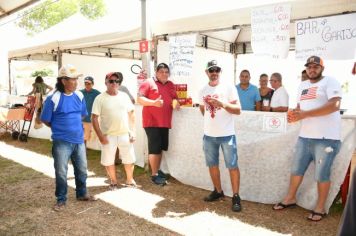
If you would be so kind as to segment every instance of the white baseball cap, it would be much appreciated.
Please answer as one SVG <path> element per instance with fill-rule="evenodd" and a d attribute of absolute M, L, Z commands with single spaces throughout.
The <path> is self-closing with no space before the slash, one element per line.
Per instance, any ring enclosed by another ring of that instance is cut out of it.
<path fill-rule="evenodd" d="M 72 65 L 70 64 L 68 64 L 63 66 L 59 69 L 58 76 L 60 77 L 77 78 L 83 75 L 78 73 L 76 68 Z"/>

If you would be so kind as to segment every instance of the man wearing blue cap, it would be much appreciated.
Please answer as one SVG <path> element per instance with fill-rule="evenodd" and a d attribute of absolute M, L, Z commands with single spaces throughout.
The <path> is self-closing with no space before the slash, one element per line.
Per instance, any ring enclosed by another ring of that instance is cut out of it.
<path fill-rule="evenodd" d="M 84 94 L 84 98 L 86 102 L 86 106 L 88 114 L 83 120 L 84 134 L 84 138 L 85 142 L 89 140 L 91 136 L 92 129 L 91 116 L 93 103 L 95 99 L 100 93 L 99 91 L 93 88 L 94 82 L 94 78 L 90 76 L 86 76 L 84 80 L 85 88 L 80 91 Z"/>

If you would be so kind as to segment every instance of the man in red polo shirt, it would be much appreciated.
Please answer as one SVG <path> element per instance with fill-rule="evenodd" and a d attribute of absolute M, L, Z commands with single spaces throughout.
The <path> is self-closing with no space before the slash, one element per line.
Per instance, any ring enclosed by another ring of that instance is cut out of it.
<path fill-rule="evenodd" d="M 138 103 L 144 106 L 142 112 L 143 127 L 146 133 L 148 141 L 149 161 L 152 173 L 151 179 L 154 184 L 164 186 L 166 183 L 166 175 L 160 170 L 160 166 L 162 157 L 162 151 L 168 151 L 168 144 L 169 130 L 171 127 L 173 104 L 177 104 L 174 109 L 179 109 L 179 105 L 176 101 L 173 102 L 177 97 L 174 85 L 171 81 L 168 80 L 170 73 L 168 65 L 164 63 L 159 63 L 156 69 L 156 77 L 152 79 L 150 78 L 141 84 L 138 94 Z"/>

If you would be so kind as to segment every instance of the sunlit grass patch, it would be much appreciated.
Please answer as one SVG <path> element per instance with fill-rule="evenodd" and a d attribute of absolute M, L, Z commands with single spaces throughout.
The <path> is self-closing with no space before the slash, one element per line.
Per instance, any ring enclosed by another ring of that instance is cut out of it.
<path fill-rule="evenodd" d="M 0 175 L 0 185 L 11 184 L 17 183 L 23 181 L 30 179 L 35 180 L 35 179 L 44 177 L 44 175 L 38 172 L 36 172 L 31 169 L 27 168 L 12 161 L 2 158 L 0 158 L 0 170 L 1 168 Z"/>

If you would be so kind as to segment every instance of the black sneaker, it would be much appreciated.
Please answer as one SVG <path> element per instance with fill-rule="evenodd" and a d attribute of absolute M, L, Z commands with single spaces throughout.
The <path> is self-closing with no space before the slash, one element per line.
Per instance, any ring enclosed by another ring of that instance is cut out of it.
<path fill-rule="evenodd" d="M 236 212 L 240 212 L 242 209 L 240 196 L 238 194 L 234 194 L 232 198 L 232 211 Z"/>
<path fill-rule="evenodd" d="M 167 174 L 160 170 L 159 169 L 157 173 L 158 175 L 159 176 L 167 180 L 168 180 L 170 176 L 168 175 L 170 174 Z"/>
<path fill-rule="evenodd" d="M 166 179 L 161 177 L 162 176 L 156 175 L 155 176 L 151 176 L 151 180 L 154 184 L 158 185 L 163 186 L 167 184 Z"/>
<path fill-rule="evenodd" d="M 217 191 L 215 188 L 214 191 L 211 192 L 208 196 L 204 198 L 204 201 L 210 202 L 218 200 L 224 198 L 224 194 L 222 190 L 221 193 L 217 192 Z"/>

